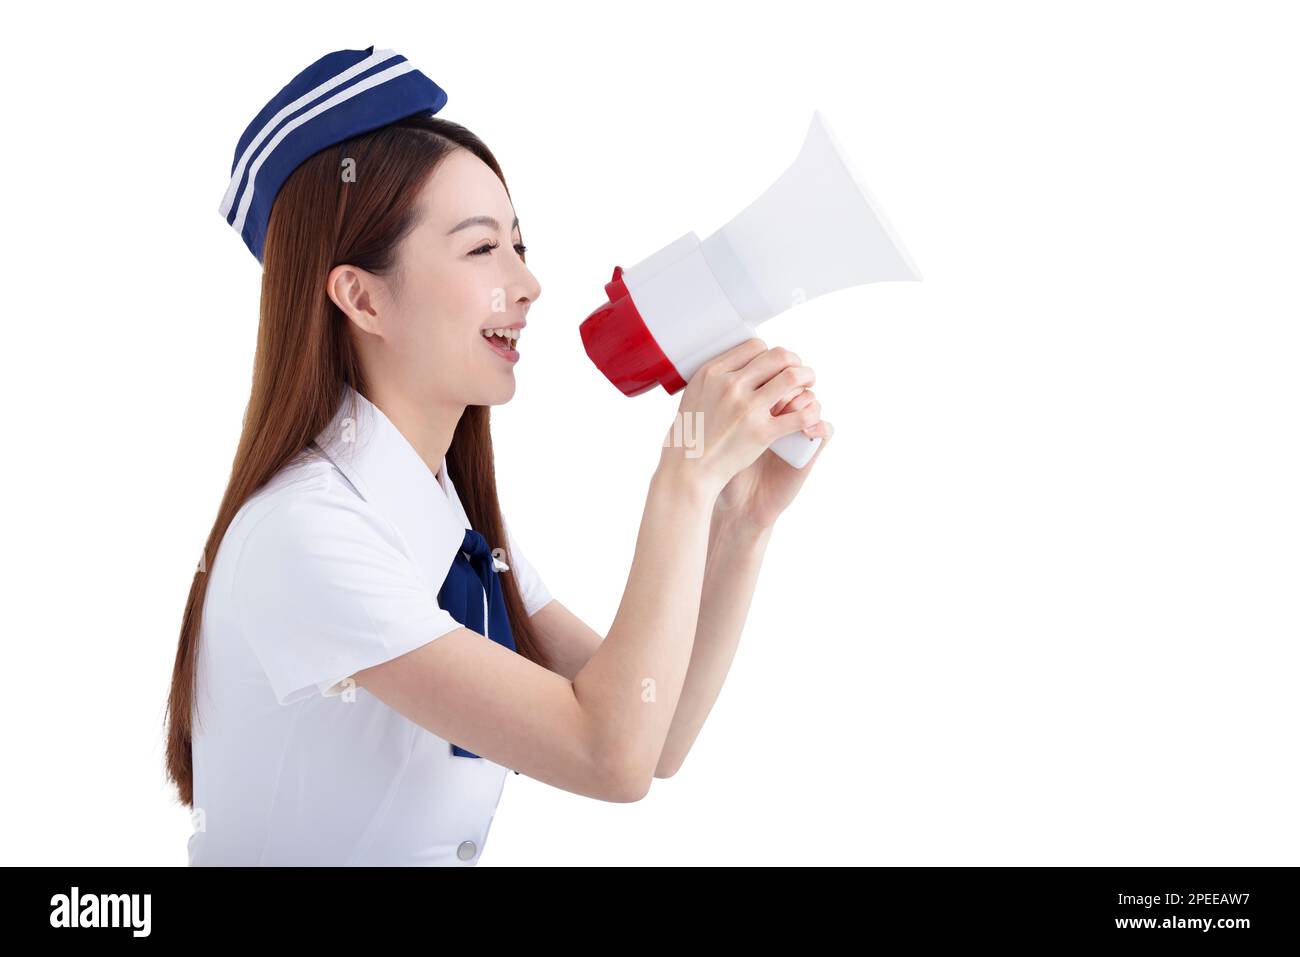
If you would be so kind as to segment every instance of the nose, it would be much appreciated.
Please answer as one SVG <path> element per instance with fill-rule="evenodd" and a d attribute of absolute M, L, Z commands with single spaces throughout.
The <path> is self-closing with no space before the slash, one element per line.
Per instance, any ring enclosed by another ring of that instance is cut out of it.
<path fill-rule="evenodd" d="M 517 280 L 517 302 L 534 303 L 541 294 L 541 286 L 529 268 L 522 260 L 518 260 L 521 273 Z"/>

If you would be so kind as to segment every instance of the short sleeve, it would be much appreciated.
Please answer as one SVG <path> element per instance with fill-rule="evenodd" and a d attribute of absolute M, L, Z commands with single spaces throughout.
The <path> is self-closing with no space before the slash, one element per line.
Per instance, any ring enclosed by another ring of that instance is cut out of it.
<path fill-rule="evenodd" d="M 304 491 L 274 505 L 249 533 L 241 550 L 232 581 L 234 611 L 241 630 L 265 672 L 279 704 L 288 704 L 319 692 L 328 696 L 342 691 L 337 685 L 356 672 L 400 656 L 462 626 L 437 603 L 437 595 L 426 586 L 411 558 L 394 541 L 387 525 L 360 498 L 344 498 L 323 487 Z"/>
<path fill-rule="evenodd" d="M 510 571 L 502 574 L 511 574 L 521 595 L 526 612 L 530 617 L 552 600 L 552 596 L 538 573 L 522 551 L 511 531 L 508 523 L 504 521 L 508 545 Z"/>

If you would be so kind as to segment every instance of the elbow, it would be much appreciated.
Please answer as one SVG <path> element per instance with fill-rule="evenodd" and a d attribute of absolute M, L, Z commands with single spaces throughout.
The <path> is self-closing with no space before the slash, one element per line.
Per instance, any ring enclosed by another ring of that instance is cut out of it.
<path fill-rule="evenodd" d="M 644 754 L 644 749 L 628 741 L 626 736 L 612 732 L 608 725 L 603 724 L 587 738 L 586 759 L 589 786 L 586 792 L 592 797 L 612 803 L 632 803 L 642 800 L 648 793 L 657 771 L 656 764 L 659 755 Z"/>
<path fill-rule="evenodd" d="M 612 756 L 599 762 L 598 778 L 600 782 L 598 793 L 601 799 L 613 803 L 632 803 L 642 800 L 648 793 L 655 774 L 650 770 L 630 763 L 618 756 Z"/>
<path fill-rule="evenodd" d="M 631 803 L 640 801 L 648 794 L 654 775 L 640 771 L 624 771 L 606 775 L 605 799 L 612 803 Z"/>
<path fill-rule="evenodd" d="M 647 761 L 641 759 L 627 743 L 608 733 L 592 738 L 586 752 L 588 786 L 585 790 L 589 796 L 611 803 L 633 803 L 641 800 L 648 794 L 654 775 L 654 766 Z"/>
<path fill-rule="evenodd" d="M 638 759 L 631 755 L 615 751 L 610 753 L 600 762 L 602 770 L 600 775 L 606 800 L 617 803 L 630 803 L 642 800 L 648 793 L 655 779 L 670 778 L 680 769 L 682 756 L 660 753 L 655 764 Z"/>
<path fill-rule="evenodd" d="M 649 791 L 652 776 L 642 776 L 629 779 L 622 784 L 619 790 L 615 792 L 611 799 L 615 803 L 630 803 L 637 802 L 646 797 Z"/>

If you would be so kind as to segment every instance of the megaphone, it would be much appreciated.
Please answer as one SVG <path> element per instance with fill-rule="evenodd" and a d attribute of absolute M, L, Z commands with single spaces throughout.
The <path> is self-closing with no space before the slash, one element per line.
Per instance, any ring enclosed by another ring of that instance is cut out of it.
<path fill-rule="evenodd" d="M 605 290 L 608 299 L 579 325 L 585 351 L 602 373 L 623 393 L 632 397 L 661 384 L 670 395 L 680 391 L 703 363 L 756 335 L 756 326 L 790 308 L 831 291 L 868 283 L 893 280 L 920 280 L 920 274 L 819 111 L 815 112 L 797 160 L 763 194 L 703 242 L 691 231 L 630 268 L 616 266 Z M 803 468 L 822 441 L 797 432 L 777 439 L 769 448 L 794 468 Z"/>

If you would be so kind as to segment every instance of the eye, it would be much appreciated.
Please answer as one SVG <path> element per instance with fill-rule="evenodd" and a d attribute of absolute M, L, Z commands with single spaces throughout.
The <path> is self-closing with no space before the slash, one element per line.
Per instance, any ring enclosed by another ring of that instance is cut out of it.
<path fill-rule="evenodd" d="M 469 255 L 479 256 L 487 254 L 499 247 L 499 243 L 485 243 L 484 245 L 470 252 Z M 527 251 L 527 246 L 521 243 L 519 244 L 514 244 L 514 248 L 522 259 Z"/>

